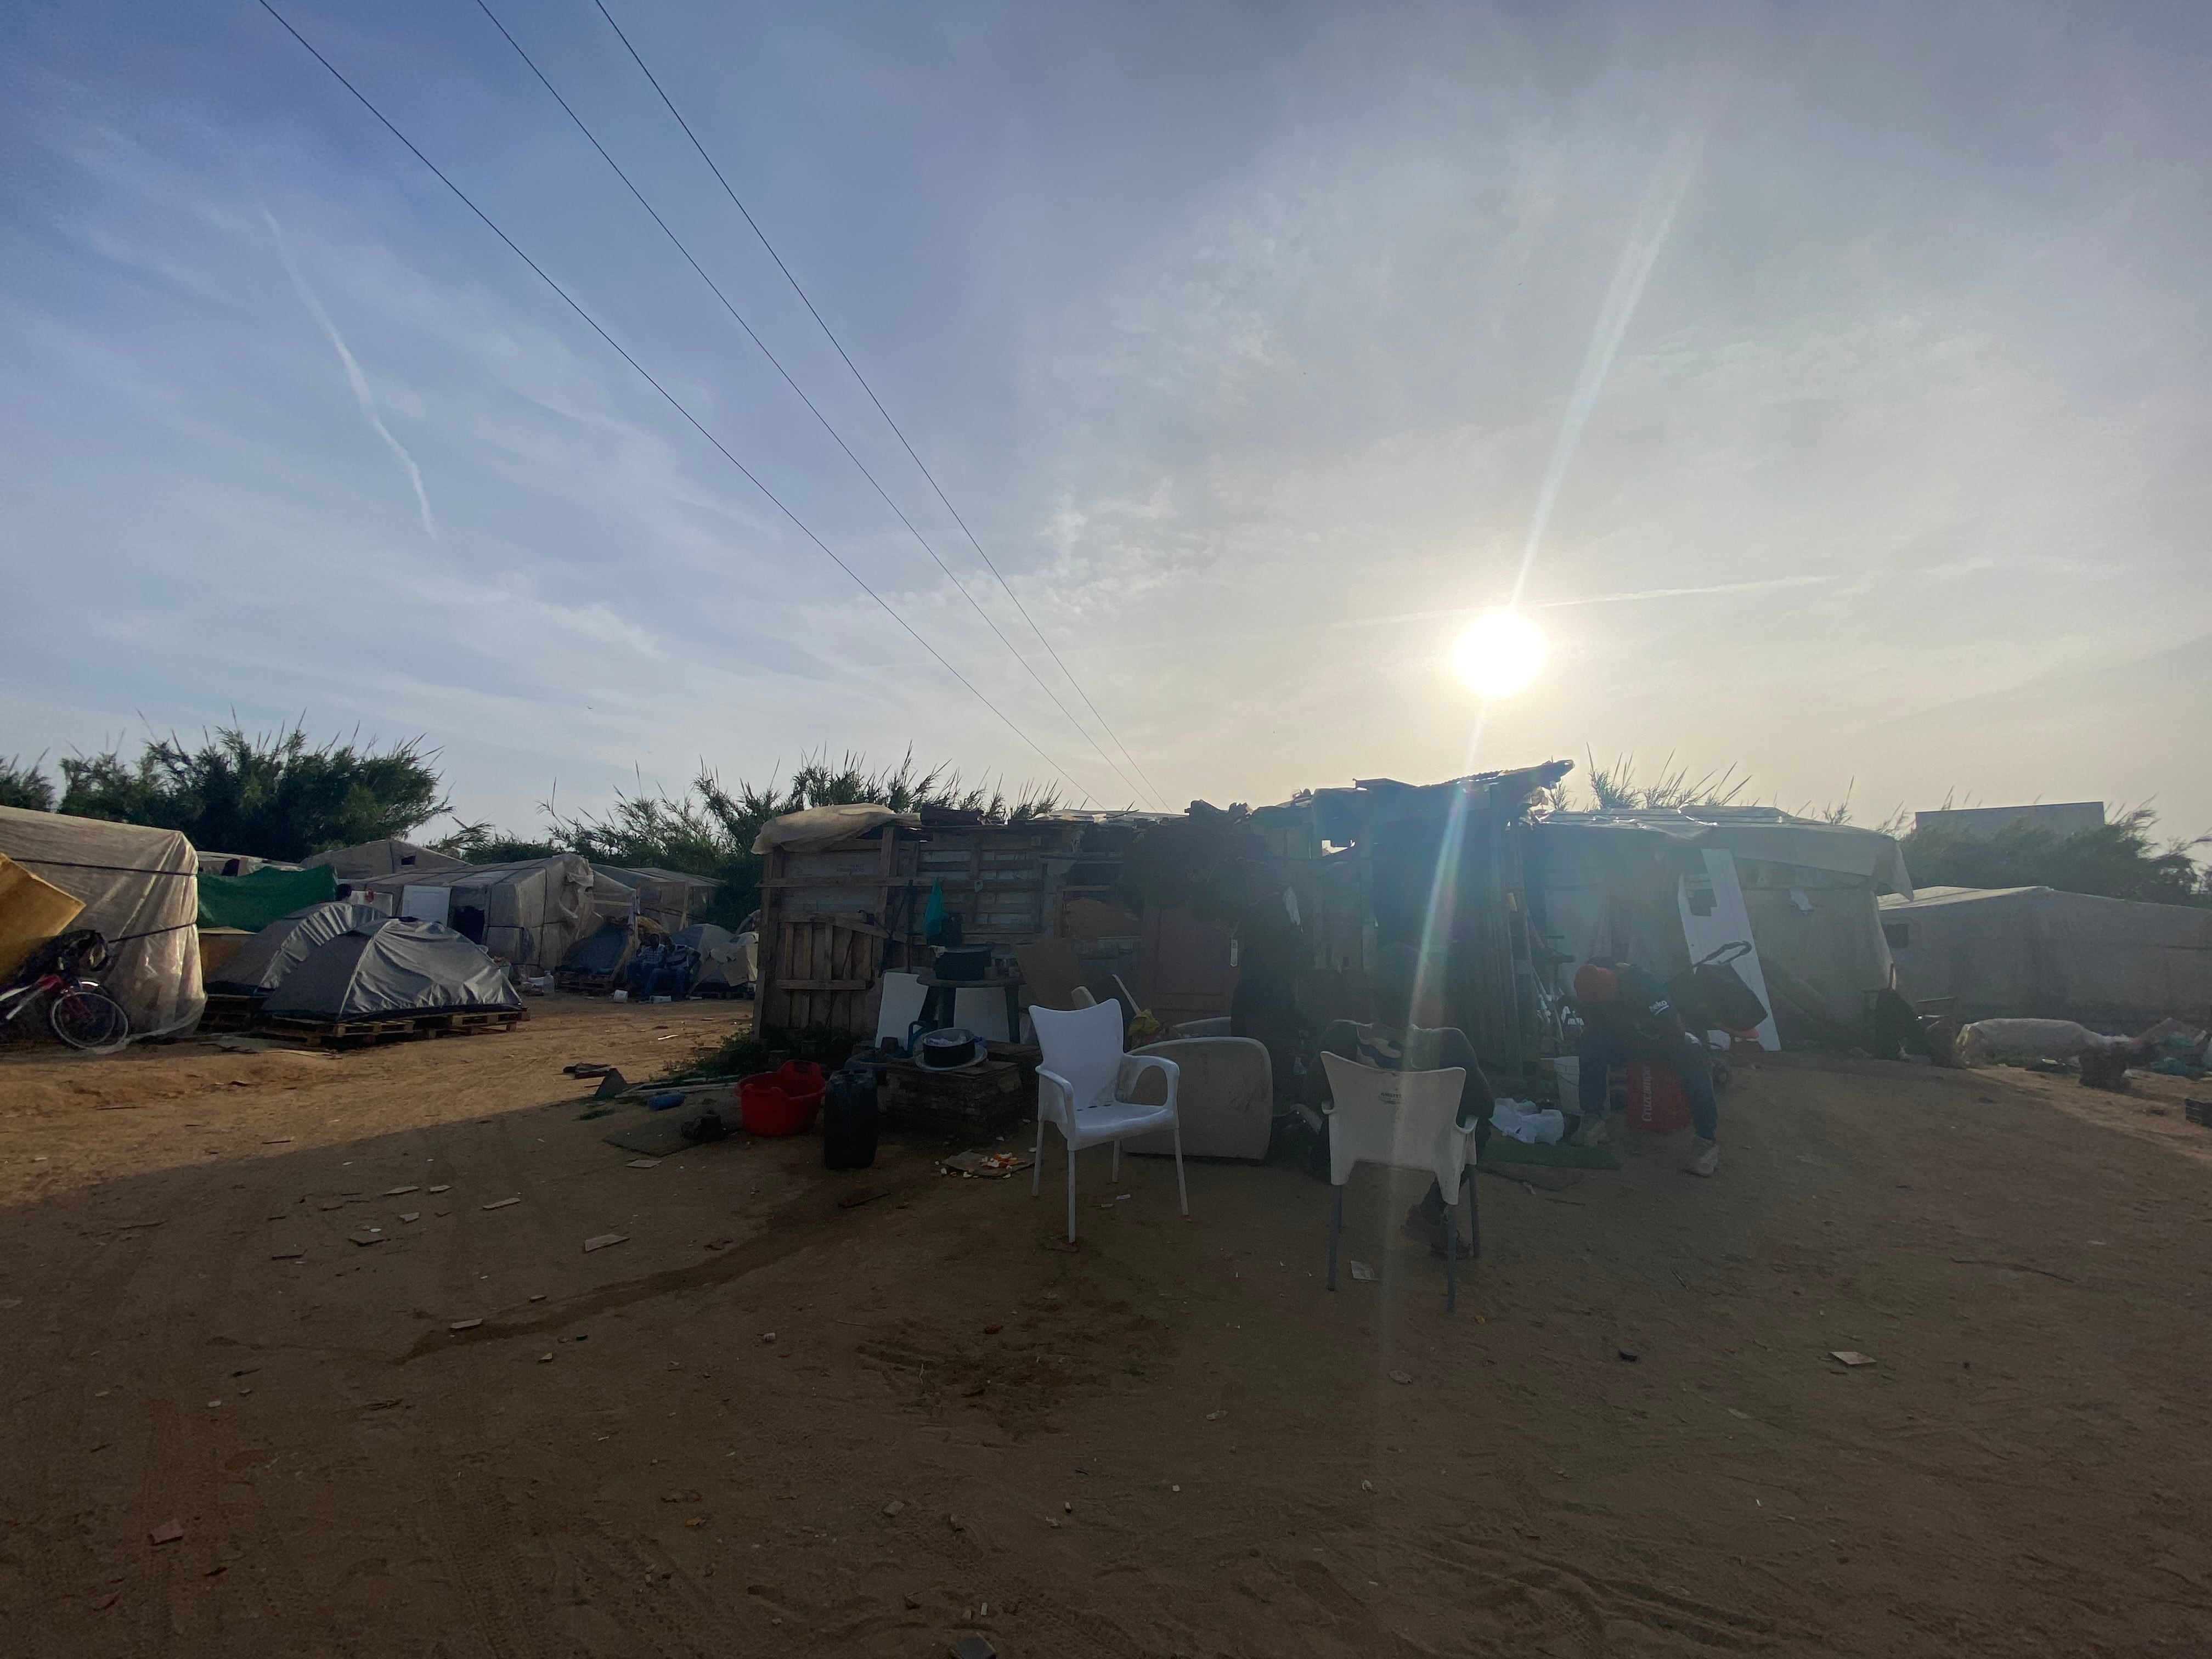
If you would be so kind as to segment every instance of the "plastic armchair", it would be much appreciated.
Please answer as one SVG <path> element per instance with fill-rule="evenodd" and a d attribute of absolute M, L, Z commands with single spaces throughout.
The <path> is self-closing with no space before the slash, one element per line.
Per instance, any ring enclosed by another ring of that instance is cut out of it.
<path fill-rule="evenodd" d="M 1164 1128 L 1172 1132 L 1181 1212 L 1189 1214 L 1182 1162 L 1177 1102 L 1179 1068 L 1174 1061 L 1152 1055 L 1130 1056 L 1123 1052 L 1122 1012 L 1117 1002 L 1066 1012 L 1032 1006 L 1030 1012 L 1042 1054 L 1036 1076 L 1038 1092 L 1037 1133 L 1033 1166 L 1032 1195 L 1041 1193 L 1042 1147 L 1047 1123 L 1060 1130 L 1067 1152 L 1067 1238 L 1076 1239 L 1075 1153 L 1084 1148 L 1109 1142 L 1114 1146 L 1114 1175 L 1118 1177 L 1121 1143 L 1125 1138 Z M 1121 1098 L 1126 1085 L 1145 1068 L 1158 1069 L 1165 1079 L 1164 1104 L 1139 1104 Z"/>
<path fill-rule="evenodd" d="M 1322 1059 L 1332 1101 L 1328 1109 L 1332 1189 L 1327 1288 L 1335 1291 L 1343 1188 L 1353 1168 L 1361 1162 L 1431 1172 L 1446 1197 L 1446 1238 L 1447 1311 L 1456 1311 L 1457 1198 L 1464 1172 L 1474 1161 L 1474 1128 L 1455 1121 L 1467 1073 L 1461 1067 L 1427 1072 L 1385 1072 L 1324 1053 Z M 1479 1221 L 1472 1182 L 1468 1186 L 1470 1231 L 1479 1255 Z"/>

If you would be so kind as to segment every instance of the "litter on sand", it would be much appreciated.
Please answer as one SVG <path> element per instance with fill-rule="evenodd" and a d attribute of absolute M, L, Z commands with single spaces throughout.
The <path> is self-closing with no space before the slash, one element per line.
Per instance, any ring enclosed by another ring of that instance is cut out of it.
<path fill-rule="evenodd" d="M 483 1205 L 482 1208 L 485 1211 L 493 1211 L 515 1205 L 521 1201 L 520 1197 L 511 1197 Z"/>
<path fill-rule="evenodd" d="M 1393 1370 L 1388 1373 L 1389 1378 L 1393 1382 L 1403 1385 L 1409 1385 L 1414 1380 L 1411 1373 L 1401 1370 Z"/>
<path fill-rule="evenodd" d="M 1033 1159 L 1024 1153 L 991 1152 L 972 1150 L 951 1155 L 939 1162 L 940 1171 L 971 1178 L 1002 1179 L 1031 1165 Z"/>
<path fill-rule="evenodd" d="M 639 1158 L 629 1161 L 627 1166 L 633 1169 L 647 1170 L 658 1168 L 661 1160 L 653 1158 Z"/>
<path fill-rule="evenodd" d="M 586 1238 L 582 1247 L 585 1253 L 590 1253 L 599 1249 L 627 1242 L 627 1236 L 611 1232 Z"/>
<path fill-rule="evenodd" d="M 459 1333 L 475 1328 L 483 1325 L 484 1322 L 481 1317 L 471 1317 L 453 1322 L 449 1325 L 449 1332 Z"/>
<path fill-rule="evenodd" d="M 1349 1262 L 1351 1278 L 1357 1282 L 1375 1282 L 1377 1278 L 1376 1269 L 1370 1264 L 1355 1259 Z"/>
<path fill-rule="evenodd" d="M 149 1535 L 150 1544 L 158 1546 L 179 1540 L 185 1536 L 184 1529 L 179 1522 L 170 1520 L 159 1524 L 150 1529 Z"/>
<path fill-rule="evenodd" d="M 399 1221 L 403 1223 L 411 1223 L 420 1218 L 420 1212 L 401 1212 L 398 1217 Z"/>
<path fill-rule="evenodd" d="M 432 1185 L 425 1189 L 426 1193 L 429 1194 L 436 1194 L 444 1193 L 451 1189 L 449 1184 Z"/>
<path fill-rule="evenodd" d="M 387 1197 L 406 1195 L 421 1190 L 417 1185 L 402 1185 L 386 1190 L 383 1195 Z"/>
<path fill-rule="evenodd" d="M 1874 1358 L 1856 1351 L 1832 1351 L 1832 1357 L 1839 1361 L 1847 1367 L 1856 1367 L 1874 1364 L 1877 1363 Z"/>

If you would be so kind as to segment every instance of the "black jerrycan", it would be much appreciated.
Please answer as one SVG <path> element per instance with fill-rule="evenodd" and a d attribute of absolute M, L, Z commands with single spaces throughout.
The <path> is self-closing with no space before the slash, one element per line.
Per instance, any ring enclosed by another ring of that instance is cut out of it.
<path fill-rule="evenodd" d="M 829 1079 L 821 1118 L 823 1164 L 830 1170 L 871 1168 L 877 1157 L 879 1118 L 875 1074 L 866 1068 L 852 1068 L 838 1072 Z"/>

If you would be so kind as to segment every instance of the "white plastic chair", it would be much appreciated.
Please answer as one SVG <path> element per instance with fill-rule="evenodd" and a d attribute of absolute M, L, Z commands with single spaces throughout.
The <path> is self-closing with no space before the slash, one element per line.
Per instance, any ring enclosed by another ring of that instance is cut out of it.
<path fill-rule="evenodd" d="M 1067 1147 L 1067 1237 L 1072 1243 L 1076 1238 L 1075 1152 L 1109 1141 L 1114 1145 L 1114 1176 L 1118 1177 L 1121 1139 L 1158 1129 L 1172 1130 L 1180 1207 L 1183 1216 L 1188 1214 L 1177 1103 L 1179 1067 L 1171 1060 L 1152 1055 L 1130 1056 L 1123 1052 L 1122 1012 L 1117 1002 L 1072 1011 L 1054 1011 L 1034 1006 L 1030 1011 L 1042 1052 L 1037 1073 L 1038 1121 L 1032 1181 L 1033 1197 L 1041 1192 L 1042 1146 L 1047 1122 L 1059 1129 Z M 1121 1098 L 1125 1084 L 1148 1066 L 1164 1073 L 1167 1097 L 1164 1104 L 1138 1104 Z"/>
<path fill-rule="evenodd" d="M 1455 1121 L 1467 1073 L 1460 1067 L 1426 1072 L 1385 1072 L 1324 1053 L 1322 1059 L 1332 1101 L 1328 1111 L 1332 1188 L 1327 1287 L 1335 1291 L 1343 1189 L 1352 1169 L 1361 1162 L 1431 1172 L 1445 1198 L 1447 1311 L 1456 1311 L 1457 1200 L 1462 1174 L 1474 1162 L 1474 1127 L 1461 1127 Z M 1471 1181 L 1468 1186 L 1471 1235 L 1479 1254 L 1479 1218 Z"/>

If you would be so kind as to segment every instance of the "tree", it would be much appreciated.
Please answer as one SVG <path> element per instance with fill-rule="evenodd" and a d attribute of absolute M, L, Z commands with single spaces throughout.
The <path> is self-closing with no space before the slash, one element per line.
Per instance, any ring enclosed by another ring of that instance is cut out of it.
<path fill-rule="evenodd" d="M 174 737 L 149 740 L 134 763 L 113 751 L 60 761 L 66 784 L 59 808 L 65 813 L 182 830 L 197 848 L 288 861 L 361 842 L 398 836 L 448 810 L 430 753 L 413 739 L 381 750 L 336 740 L 312 748 L 301 726 L 271 735 L 249 735 L 238 726 L 219 728 L 191 750 Z"/>
<path fill-rule="evenodd" d="M 2153 839 L 2155 812 L 2143 806 L 2124 813 L 2108 823 L 2062 837 L 2027 819 L 2016 820 L 1990 837 L 1975 840 L 1940 822 L 1904 837 L 1902 843 L 1916 886 L 1994 888 L 2041 885 L 2071 892 L 2166 904 L 2212 904 L 2212 893 L 2191 853 L 2208 840 L 2170 842 L 2161 850 Z"/>
<path fill-rule="evenodd" d="M 43 775 L 39 759 L 27 764 L 12 756 L 0 762 L 0 806 L 47 811 L 54 811 L 55 797 L 52 782 Z"/>

